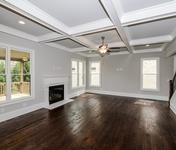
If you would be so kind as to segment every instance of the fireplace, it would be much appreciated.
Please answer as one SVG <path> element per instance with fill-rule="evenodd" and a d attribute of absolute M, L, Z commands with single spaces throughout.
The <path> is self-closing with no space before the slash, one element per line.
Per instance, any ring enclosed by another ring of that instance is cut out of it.
<path fill-rule="evenodd" d="M 57 85 L 53 86 L 49 86 L 49 104 L 51 104 L 64 100 L 64 85 Z"/>

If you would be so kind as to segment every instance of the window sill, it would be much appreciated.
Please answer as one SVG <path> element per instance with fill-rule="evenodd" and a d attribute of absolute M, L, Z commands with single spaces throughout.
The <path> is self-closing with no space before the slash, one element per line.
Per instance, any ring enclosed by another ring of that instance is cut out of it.
<path fill-rule="evenodd" d="M 159 92 L 161 90 L 157 89 L 141 89 L 141 91 L 148 92 Z"/>
<path fill-rule="evenodd" d="M 16 104 L 24 102 L 33 100 L 35 98 L 31 96 L 28 97 L 23 97 L 9 100 L 7 100 L 0 102 L 0 107 L 5 106 Z"/>

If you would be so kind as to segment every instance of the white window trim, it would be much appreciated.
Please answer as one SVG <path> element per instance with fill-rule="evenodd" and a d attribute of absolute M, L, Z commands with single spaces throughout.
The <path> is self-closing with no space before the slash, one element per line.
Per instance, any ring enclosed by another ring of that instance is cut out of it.
<path fill-rule="evenodd" d="M 75 90 L 73 89 L 85 88 L 86 86 L 86 61 L 81 59 L 72 58 L 71 61 L 71 89 L 72 89 Z M 78 68 L 77 73 L 78 75 L 77 78 L 78 83 L 77 81 L 77 87 L 72 87 L 72 61 L 76 61 L 77 63 L 77 70 Z M 81 86 L 79 86 L 79 62 L 83 62 L 83 85 Z"/>
<path fill-rule="evenodd" d="M 101 88 L 101 82 L 102 80 L 101 73 L 102 75 L 101 70 L 102 70 L 101 67 L 101 61 L 99 60 L 93 60 L 89 61 L 89 87 L 100 88 Z M 90 68 L 91 70 L 91 63 L 95 63 L 93 62 L 99 62 L 100 64 L 100 76 L 99 74 L 100 79 L 99 82 L 100 80 L 99 85 L 100 86 L 91 85 L 91 73 Z"/>
<path fill-rule="evenodd" d="M 0 47 L 6 49 L 6 70 L 5 68 L 6 82 L 7 86 L 6 87 L 6 100 L 1 102 L 0 101 L 0 106 L 8 105 L 13 104 L 20 103 L 26 101 L 34 100 L 35 98 L 35 78 L 34 73 L 35 65 L 34 67 L 35 63 L 35 57 L 34 50 L 30 49 L 31 48 L 26 48 L 9 44 L 5 43 L 0 43 Z M 27 97 L 23 97 L 12 99 L 11 98 L 11 80 L 10 63 L 10 50 L 13 50 L 11 49 L 23 52 L 27 52 L 30 53 L 30 66 L 31 82 L 31 95 Z M 7 90 L 8 89 L 10 90 Z"/>
<path fill-rule="evenodd" d="M 143 91 L 156 92 L 160 91 L 160 58 L 158 57 L 147 57 L 145 58 L 141 58 L 140 65 L 140 90 Z M 143 88 L 143 61 L 146 60 L 153 60 L 153 59 L 157 60 L 157 78 L 156 83 L 157 81 L 156 85 L 156 89 L 147 89 Z"/>

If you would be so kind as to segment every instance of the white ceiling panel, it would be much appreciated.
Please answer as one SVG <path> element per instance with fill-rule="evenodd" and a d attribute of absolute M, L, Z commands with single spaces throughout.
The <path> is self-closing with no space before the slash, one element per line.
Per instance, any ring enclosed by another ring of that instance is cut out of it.
<path fill-rule="evenodd" d="M 122 6 L 123 11 L 126 12 L 134 11 L 136 10 L 145 8 L 150 7 L 161 4 L 163 3 L 173 1 L 171 0 L 120 0 L 120 2 Z"/>
<path fill-rule="evenodd" d="M 107 16 L 98 0 L 51 0 L 53 1 L 47 0 L 28 0 L 38 7 L 57 19 L 62 22 L 66 25 L 71 27 L 83 24 L 94 21 L 96 21 L 100 19 L 107 18 Z"/>
<path fill-rule="evenodd" d="M 173 32 L 176 26 L 176 17 L 174 18 L 173 18 L 162 20 L 157 21 L 153 22 L 146 23 L 133 26 L 128 27 L 127 30 L 129 33 L 130 38 L 133 39 L 140 39 L 160 36 L 169 35 Z"/>
<path fill-rule="evenodd" d="M 0 7 L 0 24 L 16 29 L 29 34 L 36 36 L 40 36 L 46 34 L 54 32 L 38 24 L 33 22 L 33 21 L 27 19 L 13 12 L 2 7 Z M 19 25 L 19 21 L 24 21 L 25 23 L 24 25 L 20 24 Z"/>
<path fill-rule="evenodd" d="M 70 48 L 71 49 L 84 47 L 84 46 L 70 39 L 64 39 L 62 40 L 54 41 L 50 42 L 53 43 L 58 44 L 67 48 Z"/>
<path fill-rule="evenodd" d="M 99 32 L 94 33 L 85 35 L 83 37 L 87 39 L 96 45 L 98 45 L 102 43 L 102 41 L 101 37 L 105 37 L 105 43 L 110 43 L 121 42 L 121 40 L 116 30 L 114 29 L 112 30 L 110 30 Z"/>

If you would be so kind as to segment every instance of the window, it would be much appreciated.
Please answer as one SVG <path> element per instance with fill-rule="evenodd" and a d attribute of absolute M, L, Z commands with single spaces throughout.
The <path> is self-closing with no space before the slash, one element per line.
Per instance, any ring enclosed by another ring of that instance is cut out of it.
<path fill-rule="evenodd" d="M 85 63 L 84 61 L 76 60 L 72 60 L 72 88 L 76 88 L 85 86 Z"/>
<path fill-rule="evenodd" d="M 33 84 L 32 79 L 32 51 L 26 51 L 28 50 L 23 51 L 19 49 L 12 49 L 8 47 L 9 48 L 0 48 L 0 102 L 5 101 L 3 102 L 8 102 L 12 100 L 17 100 L 31 97 L 33 96 L 32 87 Z"/>
<path fill-rule="evenodd" d="M 78 77 L 79 77 L 78 82 L 79 80 L 78 84 L 79 82 L 79 87 L 82 87 L 84 84 L 84 63 L 80 61 L 79 62 L 79 68 L 78 66 L 79 70 L 78 68 L 79 72 Z"/>
<path fill-rule="evenodd" d="M 141 76 L 142 84 L 142 90 L 159 90 L 159 58 L 145 58 L 141 60 L 141 75 L 142 77 Z"/>
<path fill-rule="evenodd" d="M 90 62 L 89 70 L 90 69 L 89 71 L 90 75 L 90 86 L 92 86 L 99 87 L 100 85 L 100 62 L 98 61 L 94 61 L 96 62 Z"/>
<path fill-rule="evenodd" d="M 0 102 L 3 101 L 7 100 L 6 99 L 6 49 L 4 48 L 0 48 Z"/>

